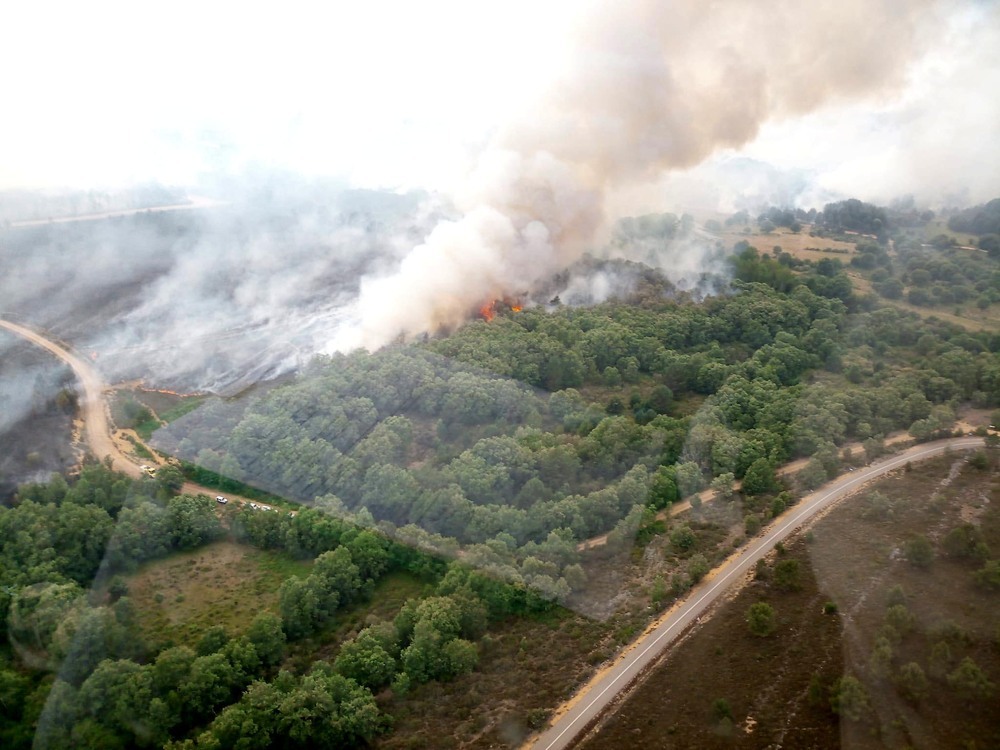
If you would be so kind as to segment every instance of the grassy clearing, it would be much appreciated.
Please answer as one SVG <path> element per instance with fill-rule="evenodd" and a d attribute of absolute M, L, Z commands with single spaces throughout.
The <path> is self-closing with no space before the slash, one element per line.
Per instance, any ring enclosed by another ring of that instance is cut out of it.
<path fill-rule="evenodd" d="M 220 624 L 232 635 L 240 634 L 260 611 L 278 612 L 279 587 L 289 577 L 307 575 L 312 562 L 296 560 L 286 555 L 226 541 L 220 541 L 195 551 L 180 553 L 142 566 L 138 572 L 128 578 L 129 591 L 139 613 L 140 623 L 147 642 L 161 645 L 195 643 L 207 627 Z M 315 637 L 289 644 L 286 667 L 305 672 L 315 660 L 334 659 L 341 644 L 375 619 L 392 620 L 407 599 L 424 595 L 425 582 L 407 573 L 397 572 L 380 580 L 369 599 L 338 613 L 331 627 Z"/>
<path fill-rule="evenodd" d="M 130 595 L 137 608 L 142 629 L 148 642 L 181 644 L 195 641 L 204 630 L 213 625 L 221 625 L 233 635 L 242 632 L 258 612 L 265 611 L 277 612 L 278 588 L 285 577 L 306 575 L 310 565 L 281 555 L 226 541 L 220 541 L 194 551 L 179 553 L 144 565 L 128 579 Z"/>
<path fill-rule="evenodd" d="M 197 408 L 206 398 L 202 396 L 188 396 L 166 392 L 129 388 L 121 388 L 114 391 L 110 400 L 112 419 L 119 428 L 133 429 L 142 441 L 150 440 L 154 432 L 166 423 L 172 422 Z"/>
<path fill-rule="evenodd" d="M 946 219 L 935 219 L 926 224 L 922 229 L 922 235 L 925 241 L 929 241 L 941 235 L 953 238 L 959 245 L 968 246 L 974 246 L 978 236 L 961 232 L 954 232 L 948 228 Z"/>
<path fill-rule="evenodd" d="M 748 242 L 762 253 L 769 252 L 776 246 L 797 258 L 816 261 L 826 257 L 837 258 L 846 264 L 855 253 L 855 244 L 838 240 L 811 236 L 806 229 L 798 233 L 793 233 L 786 229 L 780 228 L 770 233 L 756 231 L 748 234 L 740 231 L 727 231 L 722 234 L 723 243 L 727 248 L 743 240 Z"/>

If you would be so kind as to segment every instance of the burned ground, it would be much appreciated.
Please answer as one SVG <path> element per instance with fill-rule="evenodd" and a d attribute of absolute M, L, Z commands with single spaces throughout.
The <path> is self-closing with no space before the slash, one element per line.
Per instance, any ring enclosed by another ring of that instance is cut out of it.
<path fill-rule="evenodd" d="M 31 481 L 46 481 L 54 473 L 65 473 L 79 461 L 73 447 L 73 419 L 76 398 L 72 371 L 50 355 L 4 332 L 0 332 L 0 379 L 5 383 L 0 397 L 0 502 L 8 502 L 19 484 Z"/>

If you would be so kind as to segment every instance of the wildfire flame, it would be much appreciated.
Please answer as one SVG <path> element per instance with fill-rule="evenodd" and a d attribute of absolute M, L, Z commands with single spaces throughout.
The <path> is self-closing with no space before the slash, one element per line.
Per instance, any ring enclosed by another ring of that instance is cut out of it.
<path fill-rule="evenodd" d="M 496 301 L 492 301 L 480 307 L 479 312 L 480 317 L 481 317 L 488 322 L 492 321 L 496 315 Z"/>
<path fill-rule="evenodd" d="M 478 313 L 479 317 L 488 322 L 492 321 L 496 317 L 498 313 L 507 310 L 516 313 L 520 312 L 523 308 L 520 302 L 504 298 L 502 299 L 496 299 L 484 304 L 479 308 Z"/>

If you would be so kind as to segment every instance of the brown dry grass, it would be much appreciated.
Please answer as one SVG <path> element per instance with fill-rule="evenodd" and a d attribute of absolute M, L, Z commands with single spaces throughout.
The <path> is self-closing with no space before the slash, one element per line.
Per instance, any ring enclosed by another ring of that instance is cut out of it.
<path fill-rule="evenodd" d="M 773 582 L 754 581 L 670 652 L 661 665 L 584 744 L 587 749 L 632 747 L 857 747 L 994 747 L 1000 734 L 1000 718 L 991 699 L 959 697 L 940 673 L 934 677 L 930 654 L 936 643 L 947 641 L 950 652 L 945 669 L 952 670 L 966 655 L 974 659 L 994 683 L 1000 683 L 1000 651 L 997 647 L 1000 595 L 976 588 L 972 575 L 978 564 L 948 559 L 940 548 L 943 535 L 966 519 L 974 518 L 991 549 L 1000 550 L 1000 486 L 995 455 L 989 470 L 977 470 L 956 454 L 916 465 L 878 483 L 839 506 L 815 524 L 810 535 L 788 545 L 788 556 L 800 561 L 803 588 L 794 592 L 778 591 Z M 889 673 L 881 677 L 869 666 L 873 647 L 885 623 L 889 590 L 900 584 L 915 624 L 895 642 Z M 829 685 L 844 672 L 858 676 L 871 697 L 871 708 L 859 722 L 839 718 L 829 708 Z M 767 639 L 750 636 L 743 617 L 751 602 L 767 600 L 778 613 L 778 631 Z M 902 664 L 918 662 L 931 681 L 927 696 L 916 701 L 903 698 L 895 682 Z M 907 540 L 917 533 L 926 535 L 936 547 L 936 558 L 928 569 L 914 567 L 900 552 Z M 875 489 L 890 498 L 893 510 L 883 518 L 863 517 Z M 734 715 L 731 724 L 712 717 L 713 702 L 726 699 Z M 836 602 L 840 615 L 822 614 L 825 601 Z"/>
<path fill-rule="evenodd" d="M 826 257 L 836 258 L 847 264 L 855 252 L 855 244 L 832 239 L 810 236 L 807 229 L 795 234 L 786 229 L 781 228 L 771 233 L 763 233 L 758 230 L 750 233 L 745 233 L 738 231 L 726 231 L 721 236 L 725 246 L 730 247 L 736 243 L 745 240 L 762 252 L 770 252 L 774 246 L 778 246 L 784 251 L 797 258 L 816 261 Z M 838 252 L 823 252 L 827 248 Z"/>
<path fill-rule="evenodd" d="M 150 643 L 189 643 L 210 626 L 221 625 L 232 635 L 241 632 L 260 611 L 277 612 L 278 590 L 282 580 L 291 575 L 301 575 L 308 572 L 308 564 L 295 561 L 283 556 L 227 541 L 220 541 L 191 552 L 183 552 L 146 564 L 128 579 L 130 595 L 136 606 L 144 635 Z"/>

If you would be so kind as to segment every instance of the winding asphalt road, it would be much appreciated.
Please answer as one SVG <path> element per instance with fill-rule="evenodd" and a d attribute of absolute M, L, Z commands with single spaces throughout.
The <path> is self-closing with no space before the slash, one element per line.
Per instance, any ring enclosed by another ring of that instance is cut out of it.
<path fill-rule="evenodd" d="M 951 450 L 963 450 L 982 447 L 985 441 L 978 437 L 962 437 L 919 445 L 854 472 L 848 472 L 806 497 L 775 520 L 760 534 L 708 575 L 702 583 L 675 605 L 620 654 L 615 663 L 600 672 L 568 702 L 557 711 L 551 726 L 529 745 L 534 750 L 562 750 L 571 746 L 579 735 L 690 625 L 696 622 L 717 599 L 750 571 L 757 561 L 769 552 L 775 545 L 795 532 L 817 513 L 858 489 L 865 483 L 911 462 L 928 459 Z"/>

